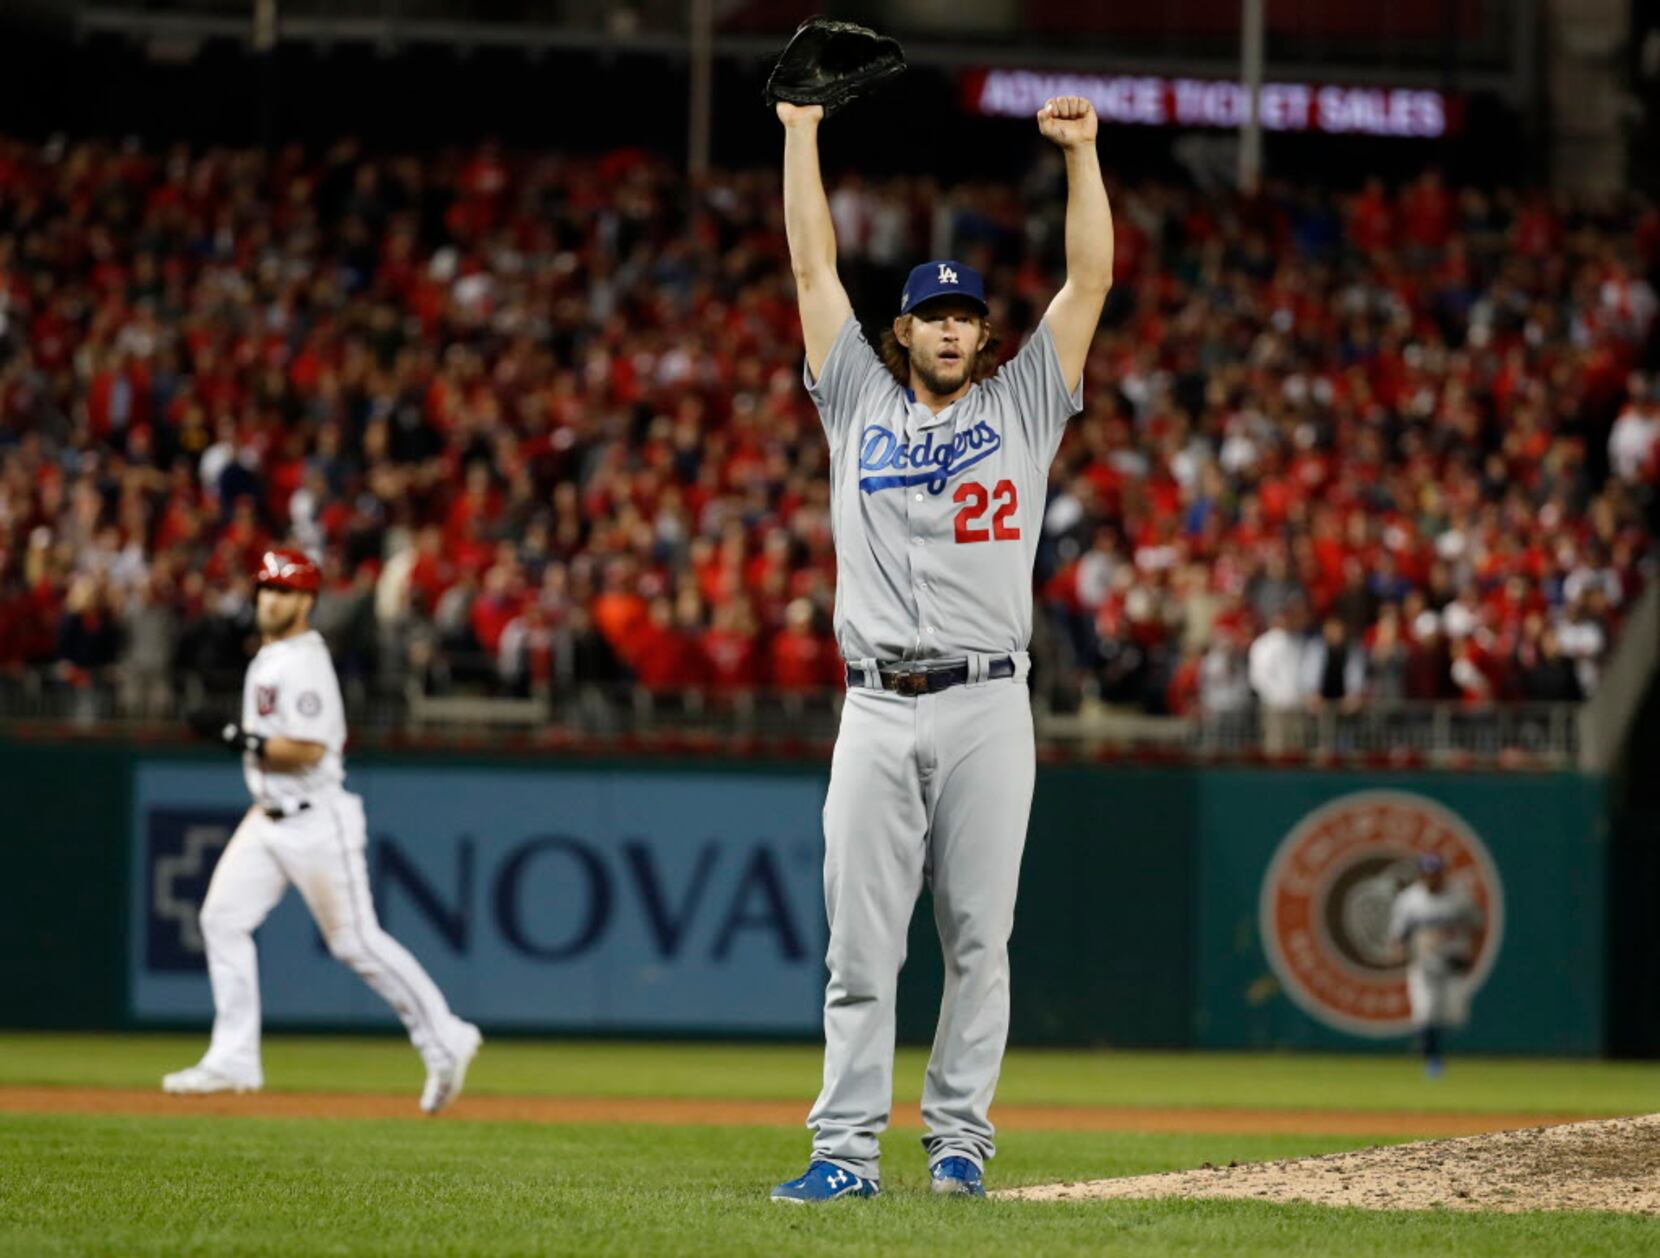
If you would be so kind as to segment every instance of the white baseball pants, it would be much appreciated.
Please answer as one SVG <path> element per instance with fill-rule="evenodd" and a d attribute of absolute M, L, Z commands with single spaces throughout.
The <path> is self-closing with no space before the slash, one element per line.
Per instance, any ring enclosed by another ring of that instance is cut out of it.
<path fill-rule="evenodd" d="M 1459 1028 L 1467 1022 L 1469 985 L 1467 976 L 1450 973 L 1439 966 L 1414 963 L 1407 970 L 1407 983 L 1412 1023 L 1414 1027 Z"/>
<path fill-rule="evenodd" d="M 464 1038 L 464 1023 L 451 1012 L 441 992 L 416 959 L 379 926 L 370 894 L 366 860 L 366 825 L 362 800 L 354 794 L 342 792 L 315 800 L 309 809 L 275 821 L 256 808 L 249 811 L 228 843 L 213 874 L 199 917 L 216 1011 L 211 1042 L 202 1064 L 229 1078 L 255 1087 L 263 1083 L 260 1049 L 261 1017 L 257 959 L 253 935 L 292 883 L 299 890 L 333 956 L 351 968 L 397 1012 L 428 1069 L 445 1067 Z"/>

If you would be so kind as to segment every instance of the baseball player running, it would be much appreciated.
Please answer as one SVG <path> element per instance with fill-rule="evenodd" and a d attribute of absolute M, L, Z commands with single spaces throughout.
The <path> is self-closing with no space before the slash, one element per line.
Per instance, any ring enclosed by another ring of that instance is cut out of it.
<path fill-rule="evenodd" d="M 1029 341 L 1002 369 L 990 372 L 988 312 L 981 276 L 956 260 L 931 261 L 911 271 L 883 358 L 866 342 L 836 271 L 836 245 L 817 155 L 818 106 L 776 105 L 785 130 L 784 191 L 786 225 L 806 350 L 805 380 L 830 442 L 833 522 L 839 569 L 835 625 L 848 685 L 824 812 L 829 939 L 823 1088 L 808 1120 L 815 1138 L 807 1172 L 773 1190 L 773 1200 L 802 1203 L 877 1194 L 879 1146 L 891 1109 L 896 987 L 914 905 L 925 880 L 931 888 L 946 967 L 944 998 L 922 1098 L 933 1190 L 983 1197 L 982 1168 L 994 1152 L 990 1107 L 1005 1047 L 1009 1006 L 1008 946 L 1035 774 L 1034 736 L 1027 686 L 1033 567 L 1050 466 L 1069 418 L 1081 409 L 1081 377 L 1112 274 L 1113 227 L 1095 146 L 1098 119 L 1086 99 L 1050 99 L 1036 117 L 1040 132 L 1064 150 L 1067 172 L 1066 281 Z"/>
<path fill-rule="evenodd" d="M 1426 1072 L 1433 1079 L 1444 1072 L 1443 1031 L 1463 1025 L 1467 1017 L 1468 976 L 1475 953 L 1476 937 L 1483 924 L 1482 913 L 1464 888 L 1448 883 L 1442 858 L 1428 853 L 1417 860 L 1419 878 L 1401 890 L 1392 903 L 1388 940 L 1407 957 L 1407 984 L 1412 1021 L 1420 1037 Z"/>
<path fill-rule="evenodd" d="M 379 927 L 370 894 L 365 857 L 366 829 L 362 799 L 343 789 L 346 730 L 342 700 L 328 648 L 307 622 L 319 585 L 318 567 L 299 551 L 280 549 L 264 553 L 256 572 L 256 618 L 263 644 L 246 673 L 241 722 L 224 726 L 222 740 L 242 755 L 245 778 L 254 802 L 227 845 L 210 883 L 199 917 L 216 1011 L 210 1046 L 200 1064 L 164 1076 L 164 1091 L 181 1094 L 254 1091 L 262 1086 L 259 991 L 254 933 L 292 883 L 298 887 L 330 950 L 396 1010 L 428 1069 L 420 1108 L 433 1115 L 459 1096 L 468 1066 L 482 1044 L 479 1029 L 452 1014 L 442 994 L 415 958 Z"/>

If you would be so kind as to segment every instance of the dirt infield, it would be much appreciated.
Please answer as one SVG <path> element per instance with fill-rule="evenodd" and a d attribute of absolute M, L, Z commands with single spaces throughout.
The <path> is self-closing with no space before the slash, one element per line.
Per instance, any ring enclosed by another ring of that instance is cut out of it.
<path fill-rule="evenodd" d="M 1605 1120 L 1379 1148 L 1312 1158 L 1224 1167 L 1005 1191 L 997 1196 L 1036 1201 L 1082 1201 L 1121 1198 L 1195 1197 L 1244 1199 L 1380 1209 L 1448 1209 L 1511 1212 L 1530 1210 L 1592 1210 L 1660 1214 L 1660 1114 L 1637 1118 Z"/>
<path fill-rule="evenodd" d="M 1222 1135 L 1281 1134 L 1361 1136 L 1461 1136 L 1554 1122 L 1575 1122 L 1574 1115 L 1549 1119 L 1537 1115 L 1341 1110 L 1050 1106 L 1009 1104 L 996 1107 L 995 1119 L 1005 1130 L 1173 1132 Z M 414 1094 L 265 1092 L 254 1094 L 175 1098 L 157 1090 L 0 1086 L 0 1113 L 71 1113 L 152 1116 L 220 1115 L 250 1117 L 392 1119 L 421 1117 Z M 468 1094 L 446 1116 L 482 1122 L 627 1123 L 673 1125 L 803 1125 L 807 1102 L 672 1098 L 617 1098 Z M 895 1111 L 892 1125 L 905 1128 L 921 1127 L 920 1113 L 913 1105 Z"/>

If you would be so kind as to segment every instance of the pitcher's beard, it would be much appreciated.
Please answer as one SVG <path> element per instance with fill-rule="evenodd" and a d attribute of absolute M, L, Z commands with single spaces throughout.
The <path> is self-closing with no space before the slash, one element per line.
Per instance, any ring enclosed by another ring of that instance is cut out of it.
<path fill-rule="evenodd" d="M 942 375 L 938 369 L 918 366 L 914 369 L 920 381 L 934 396 L 942 396 L 950 393 L 961 387 L 971 376 L 975 361 L 971 356 L 960 360 L 960 371 L 954 371 L 949 377 Z"/>

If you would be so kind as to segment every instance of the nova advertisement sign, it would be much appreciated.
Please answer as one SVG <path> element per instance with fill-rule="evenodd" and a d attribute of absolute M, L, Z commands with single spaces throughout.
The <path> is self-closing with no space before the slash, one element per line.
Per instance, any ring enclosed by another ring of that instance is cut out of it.
<path fill-rule="evenodd" d="M 348 784 L 365 798 L 370 830 L 369 864 L 382 924 L 422 960 L 460 1014 L 498 1029 L 814 1033 L 819 1025 L 825 934 L 821 881 L 823 780 L 810 775 L 369 767 L 352 771 Z M 213 868 L 248 803 L 235 767 L 147 762 L 136 767 L 132 824 L 133 894 L 129 979 L 131 1011 L 139 1021 L 206 1021 L 213 1010 L 196 916 Z M 289 893 L 257 934 L 265 1015 L 271 1024 L 394 1025 L 392 1014 L 355 976 L 330 957 L 296 892 Z"/>

